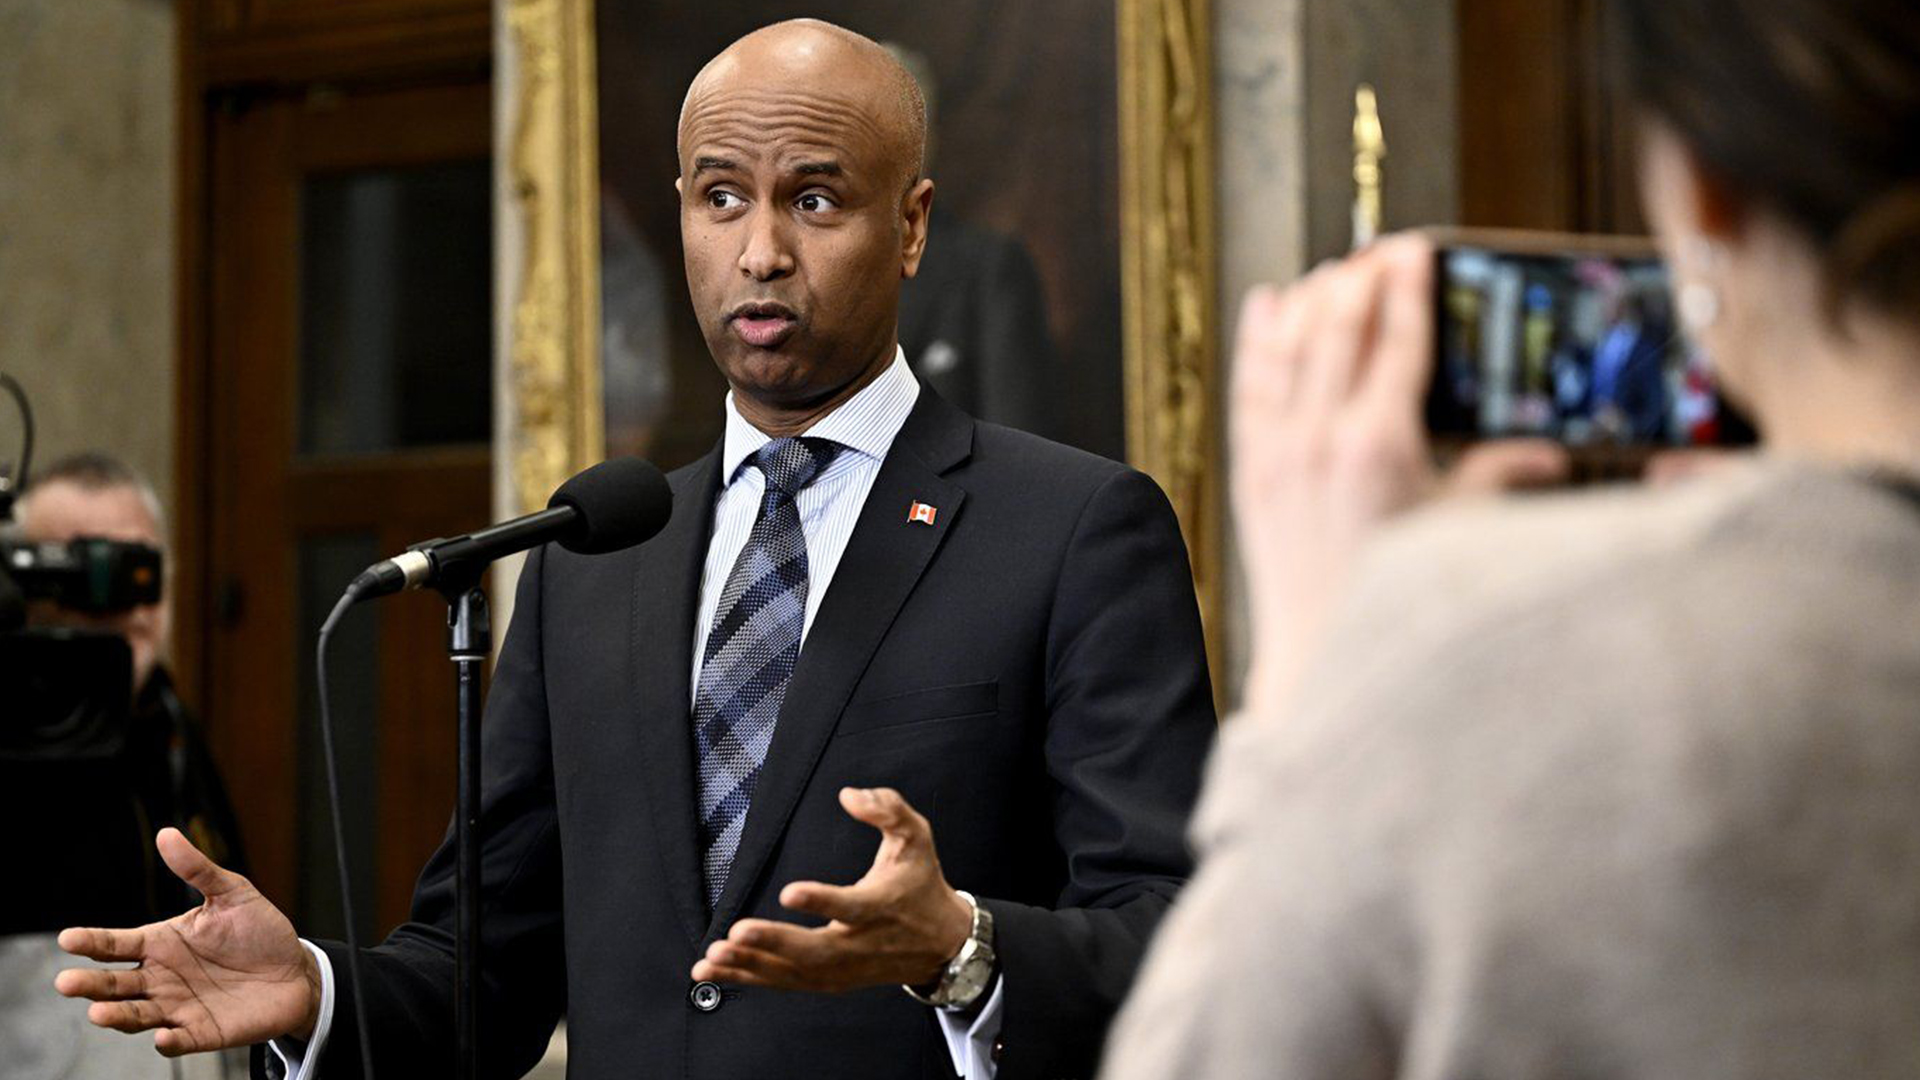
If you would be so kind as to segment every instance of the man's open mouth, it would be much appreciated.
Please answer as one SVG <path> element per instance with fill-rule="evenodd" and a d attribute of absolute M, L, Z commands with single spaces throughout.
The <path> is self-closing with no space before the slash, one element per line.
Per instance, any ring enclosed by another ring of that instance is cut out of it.
<path fill-rule="evenodd" d="M 736 335 L 747 344 L 760 348 L 775 348 L 793 333 L 799 322 L 797 314 L 785 305 L 773 302 L 753 302 L 736 306 L 728 316 L 728 322 Z"/>

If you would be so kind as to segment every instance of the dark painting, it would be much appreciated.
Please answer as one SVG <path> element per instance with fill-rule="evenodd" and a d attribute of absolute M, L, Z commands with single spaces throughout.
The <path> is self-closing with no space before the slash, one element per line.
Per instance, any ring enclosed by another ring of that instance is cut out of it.
<path fill-rule="evenodd" d="M 773 21 L 803 15 L 825 18 L 889 45 L 924 84 L 933 123 L 928 172 L 937 183 L 928 249 L 919 275 L 903 291 L 900 343 L 923 383 L 980 418 L 1035 432 L 1115 458 L 1123 458 L 1114 0 L 948 0 L 939 4 L 905 4 L 895 0 L 838 0 L 804 6 L 745 0 L 600 0 L 597 15 L 602 234 L 603 349 L 608 453 L 641 453 L 671 468 L 703 454 L 719 439 L 724 382 L 711 361 L 688 302 L 679 240 L 675 127 L 685 89 L 705 61 L 739 36 Z"/>

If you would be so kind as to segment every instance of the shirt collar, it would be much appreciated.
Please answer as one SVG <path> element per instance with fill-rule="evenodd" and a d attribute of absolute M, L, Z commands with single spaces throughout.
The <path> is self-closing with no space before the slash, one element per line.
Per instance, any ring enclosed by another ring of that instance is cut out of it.
<path fill-rule="evenodd" d="M 850 451 L 882 460 L 917 402 L 921 387 L 905 361 L 903 348 L 897 346 L 894 361 L 869 384 L 802 434 L 832 440 Z M 725 400 L 726 423 L 721 474 L 730 485 L 743 462 L 772 440 L 740 415 L 731 390 Z"/>

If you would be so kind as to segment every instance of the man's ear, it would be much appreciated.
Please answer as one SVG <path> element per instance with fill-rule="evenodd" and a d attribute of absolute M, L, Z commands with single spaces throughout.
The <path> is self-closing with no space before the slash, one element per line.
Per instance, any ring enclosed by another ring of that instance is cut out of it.
<path fill-rule="evenodd" d="M 902 279 L 911 279 L 916 275 L 925 249 L 934 193 L 934 181 L 923 177 L 906 193 L 902 205 Z"/>
<path fill-rule="evenodd" d="M 684 182 L 683 177 L 676 176 L 674 183 L 674 188 L 678 196 L 684 196 Z"/>

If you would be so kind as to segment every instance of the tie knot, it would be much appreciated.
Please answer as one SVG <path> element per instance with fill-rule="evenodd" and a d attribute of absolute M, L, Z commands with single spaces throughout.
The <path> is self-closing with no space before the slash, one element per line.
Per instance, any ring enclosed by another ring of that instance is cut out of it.
<path fill-rule="evenodd" d="M 802 437 L 789 437 L 775 440 L 765 445 L 755 454 L 753 461 L 765 476 L 768 489 L 791 498 L 824 472 L 841 448 L 840 444 L 826 439 Z"/>

